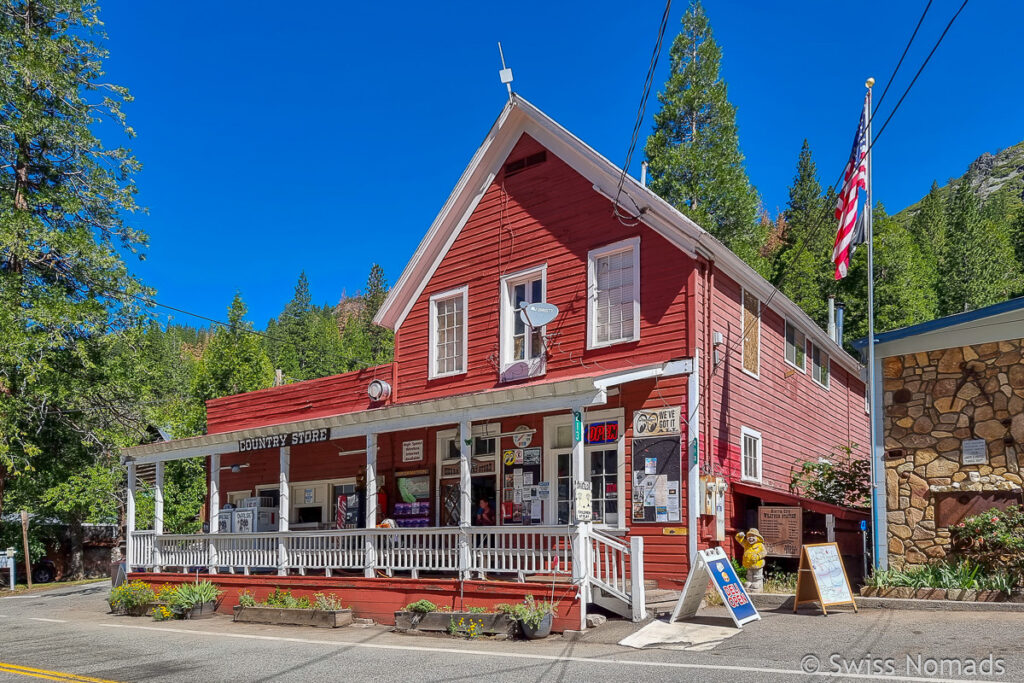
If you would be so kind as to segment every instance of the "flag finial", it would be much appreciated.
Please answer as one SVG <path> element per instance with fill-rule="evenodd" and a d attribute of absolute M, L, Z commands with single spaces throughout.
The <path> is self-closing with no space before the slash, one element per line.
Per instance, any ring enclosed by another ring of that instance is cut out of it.
<path fill-rule="evenodd" d="M 866 87 L 871 88 L 875 84 L 875 80 L 873 77 L 869 77 L 866 81 L 865 83 Z"/>

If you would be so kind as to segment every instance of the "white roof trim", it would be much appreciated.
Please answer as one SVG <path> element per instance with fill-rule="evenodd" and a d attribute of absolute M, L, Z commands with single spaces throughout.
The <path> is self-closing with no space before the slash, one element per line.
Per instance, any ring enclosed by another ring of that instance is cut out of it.
<path fill-rule="evenodd" d="M 528 134 L 593 184 L 595 190 L 611 200 L 618 185 L 621 169 L 520 96 L 516 95 L 504 107 L 403 272 L 375 317 L 374 322 L 394 330 L 399 328 L 479 202 L 511 150 L 524 132 Z M 721 271 L 765 302 L 775 288 L 722 243 L 652 191 L 627 174 L 623 188 L 643 210 L 642 222 L 691 257 L 699 253 L 713 259 Z M 827 349 L 832 359 L 851 373 L 859 373 L 861 364 L 830 337 L 801 309 L 780 292 L 776 292 L 769 307 L 800 326 L 818 346 Z"/>

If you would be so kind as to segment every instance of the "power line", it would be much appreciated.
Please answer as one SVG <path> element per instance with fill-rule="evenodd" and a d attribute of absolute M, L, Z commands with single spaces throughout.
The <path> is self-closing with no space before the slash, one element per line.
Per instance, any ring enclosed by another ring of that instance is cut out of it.
<path fill-rule="evenodd" d="M 868 148 L 868 153 L 872 149 L 882 131 L 898 110 L 916 81 L 935 52 L 954 22 L 967 4 L 968 0 L 964 2 L 950 20 L 912 80 L 905 90 L 890 114 Z M 779 292 L 782 284 L 791 270 L 785 269 L 778 283 L 772 285 L 772 290 L 768 297 L 759 305 L 757 314 L 748 326 L 744 328 L 738 340 L 730 340 L 726 342 L 726 351 L 734 351 L 736 342 L 741 343 L 756 322 L 760 321 L 763 312 Z M 826 225 L 827 207 L 824 208 L 819 219 L 795 253 L 792 262 L 796 260 L 818 235 L 821 228 Z M 698 392 L 698 400 L 688 416 L 688 421 L 694 417 L 697 407 L 701 405 L 703 401 L 706 387 L 712 386 L 708 383 Z M 843 180 L 845 173 L 845 168 L 837 180 L 828 189 L 835 190 Z M 716 372 L 718 366 L 713 365 L 710 376 Z M 873 209 L 866 205 L 863 210 L 868 211 Z M 909 41 L 904 51 L 904 56 L 909 48 Z M 741 308 L 744 301 L 740 301 Z"/>
<path fill-rule="evenodd" d="M 875 110 L 871 115 L 870 123 L 881 106 L 884 99 L 895 78 L 926 16 L 933 0 L 929 0 L 911 36 L 906 45 L 900 58 L 888 80 L 878 101 L 875 105 Z"/>
<path fill-rule="evenodd" d="M 638 139 L 639 133 L 646 111 L 646 107 L 660 55 L 664 34 L 666 29 L 671 7 L 671 0 L 667 0 L 660 23 L 656 41 L 652 52 L 649 66 L 629 145 L 618 183 L 615 197 L 613 201 L 613 214 L 622 224 L 630 226 L 636 225 L 637 221 L 636 217 L 621 213 L 618 201 L 622 193 L 625 180 Z"/>

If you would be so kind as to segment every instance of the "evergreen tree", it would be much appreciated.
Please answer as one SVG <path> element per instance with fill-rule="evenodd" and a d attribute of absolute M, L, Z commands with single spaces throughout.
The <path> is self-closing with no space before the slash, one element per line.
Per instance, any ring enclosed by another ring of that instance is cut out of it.
<path fill-rule="evenodd" d="M 342 337 L 347 369 L 353 370 L 373 365 L 388 363 L 393 359 L 394 337 L 392 332 L 373 323 L 373 319 L 387 297 L 388 287 L 383 270 L 377 263 L 372 265 L 365 289 L 359 296 L 357 312 L 346 319 Z"/>
<path fill-rule="evenodd" d="M 948 315 L 983 307 L 1008 298 L 1020 289 L 1021 267 L 1014 257 L 1013 247 L 1006 232 L 992 220 L 983 216 L 978 197 L 972 190 L 974 174 L 969 171 L 957 184 L 948 197 L 946 205 L 946 235 L 938 262 L 937 284 L 940 315 Z"/>
<path fill-rule="evenodd" d="M 911 231 L 900 221 L 888 216 L 883 206 L 878 203 L 873 213 L 875 276 L 874 288 L 875 300 L 875 331 L 882 332 L 930 320 L 936 317 L 937 300 L 932 284 L 932 267 L 923 255 Z M 839 284 L 840 297 L 848 305 L 844 336 L 850 340 L 867 336 L 867 289 L 866 246 L 861 244 L 852 255 L 850 272 Z"/>
<path fill-rule="evenodd" d="M 277 319 L 269 322 L 267 328 L 267 343 L 268 353 L 275 367 L 281 369 L 288 380 L 299 381 L 341 373 L 344 369 L 341 334 L 333 312 L 328 306 L 320 307 L 312 305 L 307 276 L 302 272 L 296 285 L 294 295 Z"/>
<path fill-rule="evenodd" d="M 274 369 L 264 349 L 262 338 L 253 332 L 252 324 L 244 320 L 247 309 L 239 293 L 236 294 L 228 310 L 228 326 L 219 328 L 215 331 L 205 349 L 197 370 L 193 392 L 201 401 L 271 387 L 274 377 Z"/>
<path fill-rule="evenodd" d="M 748 180 L 739 146 L 734 106 L 728 101 L 726 84 L 720 77 L 721 50 L 713 37 L 708 19 L 700 3 L 694 0 L 682 19 L 682 30 L 675 40 L 670 52 L 670 75 L 659 97 L 661 109 L 655 116 L 654 132 L 648 137 L 645 150 L 649 165 L 650 187 L 663 198 L 719 239 L 762 273 L 767 273 L 767 264 L 762 251 L 765 236 L 761 224 L 756 219 L 757 197 Z"/>
<path fill-rule="evenodd" d="M 827 297 L 836 290 L 831 263 L 831 256 L 834 234 L 830 228 L 834 222 L 831 218 L 831 209 L 823 196 L 809 144 L 805 138 L 798 159 L 797 172 L 789 191 L 789 200 L 783 215 L 785 227 L 782 234 L 782 243 L 774 256 L 772 282 L 821 326 L 827 326 Z"/>
<path fill-rule="evenodd" d="M 103 38 L 97 7 L 89 0 L 7 0 L 0 15 L 0 224 L 0 515 L 5 481 L 10 473 L 31 471 L 33 459 L 54 445 L 41 439 L 44 434 L 72 435 L 94 455 L 115 447 L 137 411 L 125 409 L 131 396 L 105 373 L 104 360 L 116 334 L 137 324 L 139 313 L 129 296 L 146 292 L 128 272 L 121 256 L 144 246 L 147 237 L 124 222 L 135 209 L 133 175 L 139 166 L 126 148 L 102 144 L 95 134 L 102 119 L 112 134 L 132 136 L 120 106 L 131 97 L 124 88 L 102 82 Z"/>

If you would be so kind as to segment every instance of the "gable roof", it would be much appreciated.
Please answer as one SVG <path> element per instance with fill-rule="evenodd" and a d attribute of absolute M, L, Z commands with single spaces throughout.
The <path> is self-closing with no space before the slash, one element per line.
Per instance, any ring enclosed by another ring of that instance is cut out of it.
<path fill-rule="evenodd" d="M 397 331 L 489 187 L 509 154 L 523 133 L 527 134 L 592 183 L 595 191 L 613 201 L 622 170 L 519 95 L 514 93 L 490 129 L 374 319 L 375 323 Z M 717 239 L 637 180 L 626 174 L 623 189 L 641 209 L 643 223 L 691 257 L 701 256 L 713 260 L 721 271 L 764 301 L 772 297 L 768 307 L 802 327 L 817 346 L 828 349 L 832 359 L 852 373 L 860 373 L 860 363 L 839 345 L 802 310 Z"/>
<path fill-rule="evenodd" d="M 876 358 L 910 353 L 936 350 L 1024 337 L 1024 297 L 1018 297 L 979 309 L 952 315 L 875 335 Z M 867 336 L 853 341 L 852 345 L 866 355 Z"/>

